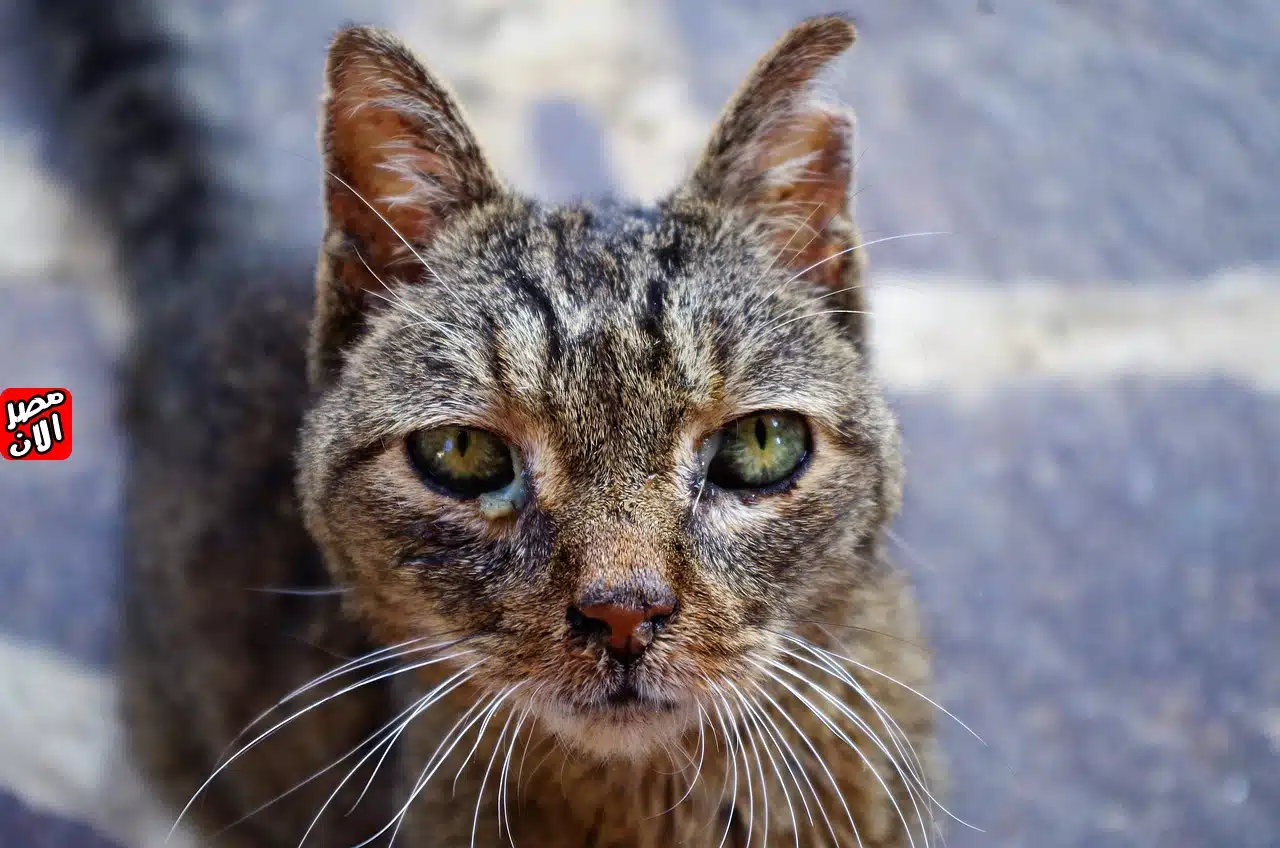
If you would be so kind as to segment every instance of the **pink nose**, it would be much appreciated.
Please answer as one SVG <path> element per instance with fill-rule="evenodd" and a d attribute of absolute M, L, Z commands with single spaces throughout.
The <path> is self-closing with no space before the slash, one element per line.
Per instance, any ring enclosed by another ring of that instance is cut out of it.
<path fill-rule="evenodd" d="M 640 656 L 652 642 L 656 631 L 674 612 L 674 603 L 664 602 L 642 607 L 618 603 L 598 603 L 570 609 L 570 625 L 584 635 L 599 634 L 607 635 L 607 643 L 611 652 L 620 660 L 631 660 Z"/>

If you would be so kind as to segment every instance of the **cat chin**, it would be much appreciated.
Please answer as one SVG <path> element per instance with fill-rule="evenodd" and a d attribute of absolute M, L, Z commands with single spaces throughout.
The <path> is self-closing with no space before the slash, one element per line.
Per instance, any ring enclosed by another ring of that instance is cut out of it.
<path fill-rule="evenodd" d="M 600 711 L 548 711 L 541 716 L 544 726 L 569 746 L 587 755 L 605 759 L 621 759 L 638 760 L 647 759 L 656 752 L 667 750 L 697 723 L 697 712 L 689 708 L 655 709 L 644 707 L 631 707 L 623 709 Z"/>

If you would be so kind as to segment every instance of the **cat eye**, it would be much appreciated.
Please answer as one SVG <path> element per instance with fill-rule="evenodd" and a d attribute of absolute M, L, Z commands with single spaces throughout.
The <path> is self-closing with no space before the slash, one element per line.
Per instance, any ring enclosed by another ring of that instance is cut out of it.
<path fill-rule="evenodd" d="M 785 482 L 801 469 L 811 450 L 811 436 L 805 420 L 795 413 L 770 411 L 749 415 L 730 423 L 718 434 L 719 444 L 707 470 L 707 480 L 720 488 L 732 490 L 751 490 L 766 489 Z"/>
<path fill-rule="evenodd" d="M 448 426 L 418 431 L 410 436 L 407 443 L 411 461 L 427 482 L 446 494 L 465 499 L 492 496 L 516 503 L 520 492 L 519 457 L 513 448 L 494 434 L 478 428 Z"/>

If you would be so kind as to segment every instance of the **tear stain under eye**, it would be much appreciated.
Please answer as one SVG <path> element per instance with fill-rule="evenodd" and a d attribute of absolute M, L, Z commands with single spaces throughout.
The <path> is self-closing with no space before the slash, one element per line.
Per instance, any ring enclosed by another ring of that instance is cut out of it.
<path fill-rule="evenodd" d="M 482 494 L 477 499 L 479 510 L 483 517 L 490 520 L 497 520 L 510 517 L 527 503 L 530 483 L 521 457 L 518 452 L 512 450 L 513 479 L 507 486 L 496 492 Z"/>

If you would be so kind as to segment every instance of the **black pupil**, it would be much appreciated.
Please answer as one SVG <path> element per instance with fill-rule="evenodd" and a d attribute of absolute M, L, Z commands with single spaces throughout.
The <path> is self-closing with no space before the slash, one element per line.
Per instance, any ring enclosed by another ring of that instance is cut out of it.
<path fill-rule="evenodd" d="M 461 428 L 443 428 L 421 432 L 407 442 L 411 460 L 418 471 L 426 480 L 450 494 L 467 498 L 497 491 L 510 484 L 516 477 L 510 452 L 502 442 L 486 432 Z"/>
<path fill-rule="evenodd" d="M 762 416 L 756 420 L 755 433 L 760 449 L 764 450 L 766 446 L 767 436 L 767 429 Z"/>

